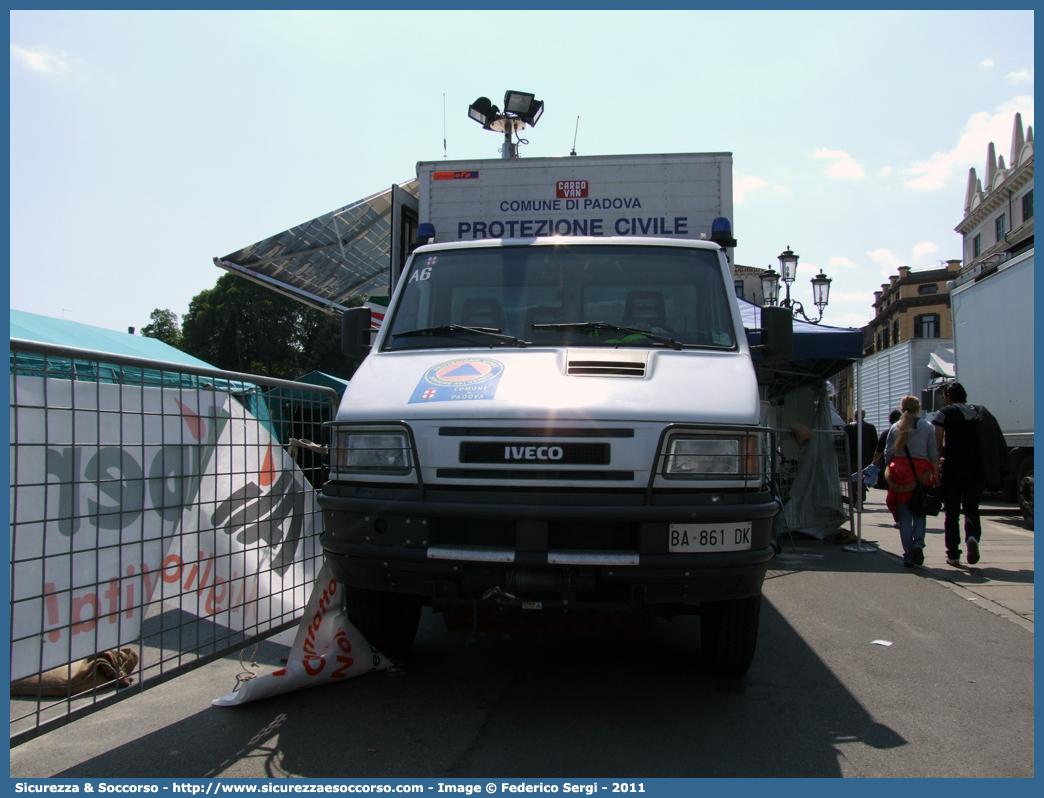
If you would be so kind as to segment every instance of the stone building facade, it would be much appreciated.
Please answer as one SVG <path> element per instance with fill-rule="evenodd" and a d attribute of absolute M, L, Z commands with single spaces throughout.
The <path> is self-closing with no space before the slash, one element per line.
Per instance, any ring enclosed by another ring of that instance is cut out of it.
<path fill-rule="evenodd" d="M 993 142 L 988 145 L 984 179 L 979 178 L 974 167 L 969 170 L 962 220 L 955 229 L 963 238 L 963 258 L 946 261 L 945 267 L 915 272 L 904 266 L 875 292 L 873 320 L 864 329 L 864 356 L 871 356 L 905 341 L 922 338 L 952 339 L 953 333 L 949 294 L 951 281 L 974 270 L 986 273 L 997 264 L 1032 248 L 1034 232 L 1034 142 L 1032 125 L 1024 130 L 1021 114 L 1015 114 L 1008 163 L 999 155 Z M 853 372 L 851 367 L 835 377 L 835 407 L 844 418 L 851 419 L 854 406 Z"/>
<path fill-rule="evenodd" d="M 945 267 L 914 272 L 907 266 L 899 267 L 897 275 L 891 275 L 889 283 L 882 284 L 881 289 L 874 292 L 874 318 L 869 324 L 868 344 L 864 354 L 870 355 L 912 338 L 952 338 L 953 333 L 947 282 L 955 278 L 961 269 L 961 260 L 948 260 Z"/>
<path fill-rule="evenodd" d="M 733 269 L 734 291 L 738 297 L 759 306 L 763 306 L 764 300 L 760 277 L 770 269 L 734 264 Z"/>
<path fill-rule="evenodd" d="M 954 229 L 963 237 L 965 271 L 973 269 L 983 262 L 1013 257 L 1033 247 L 1034 214 L 1033 210 L 1034 146 L 1032 125 L 1024 135 L 1021 114 L 1015 114 L 1009 160 L 1006 166 L 1003 155 L 998 156 L 993 141 L 988 146 L 984 181 L 978 178 L 974 167 L 969 170 L 962 222 Z"/>

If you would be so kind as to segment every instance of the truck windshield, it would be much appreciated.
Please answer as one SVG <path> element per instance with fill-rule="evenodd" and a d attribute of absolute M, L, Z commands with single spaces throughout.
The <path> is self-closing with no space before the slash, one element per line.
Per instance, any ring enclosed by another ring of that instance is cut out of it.
<path fill-rule="evenodd" d="M 736 345 L 728 298 L 716 251 L 686 247 L 571 245 L 554 246 L 514 246 L 447 250 L 415 256 L 410 270 L 402 277 L 408 282 L 394 311 L 390 333 L 384 338 L 383 350 L 516 346 L 511 337 L 538 346 L 617 346 L 731 349 Z M 455 327 L 483 329 L 503 336 L 457 334 Z"/>

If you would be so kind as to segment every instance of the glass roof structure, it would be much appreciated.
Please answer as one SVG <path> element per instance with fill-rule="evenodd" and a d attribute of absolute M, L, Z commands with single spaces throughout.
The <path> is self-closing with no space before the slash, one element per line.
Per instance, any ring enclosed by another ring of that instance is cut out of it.
<path fill-rule="evenodd" d="M 215 265 L 320 309 L 332 312 L 345 310 L 348 299 L 361 295 L 369 295 L 388 285 L 391 259 L 391 219 L 393 189 L 389 188 L 381 192 L 277 234 L 220 258 L 214 258 Z M 397 186 L 416 198 L 418 192 L 418 180 L 414 178 Z"/>

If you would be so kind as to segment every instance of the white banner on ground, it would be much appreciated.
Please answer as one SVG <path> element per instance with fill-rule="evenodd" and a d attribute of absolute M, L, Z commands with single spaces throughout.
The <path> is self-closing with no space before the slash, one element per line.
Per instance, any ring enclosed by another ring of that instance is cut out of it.
<path fill-rule="evenodd" d="M 142 628 L 141 607 L 159 599 L 231 629 L 259 632 L 297 616 L 314 576 L 316 522 L 319 518 L 313 492 L 293 462 L 258 420 L 227 393 L 211 390 L 142 387 L 11 375 L 11 477 L 12 681 L 139 639 Z"/>
<path fill-rule="evenodd" d="M 336 582 L 330 564 L 324 564 L 315 583 L 285 667 L 244 682 L 237 691 L 212 701 L 213 706 L 232 706 L 300 689 L 332 683 L 374 671 L 387 669 L 391 663 L 370 645 L 362 634 L 351 624 L 343 610 L 343 587 Z"/>

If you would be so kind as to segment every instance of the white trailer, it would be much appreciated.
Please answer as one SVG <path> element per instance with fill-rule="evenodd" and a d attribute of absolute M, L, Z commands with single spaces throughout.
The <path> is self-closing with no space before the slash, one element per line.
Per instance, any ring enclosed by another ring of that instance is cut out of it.
<path fill-rule="evenodd" d="M 932 353 L 952 347 L 953 339 L 924 339 L 918 338 L 904 341 L 866 358 L 860 368 L 860 390 L 861 408 L 865 410 L 867 422 L 875 425 L 879 432 L 887 428 L 889 413 L 894 409 L 898 409 L 902 398 L 907 395 L 921 396 L 932 380 L 933 372 L 929 365 Z"/>
<path fill-rule="evenodd" d="M 998 420 L 1011 452 L 1010 490 L 1014 493 L 1017 487 L 1020 504 L 1027 523 L 1032 526 L 1033 504 L 1034 330 L 1034 250 L 1030 250 L 1009 260 L 982 264 L 955 280 L 950 294 L 954 333 L 956 379 L 966 388 L 970 403 L 985 405 Z"/>

